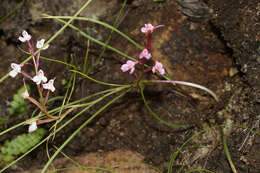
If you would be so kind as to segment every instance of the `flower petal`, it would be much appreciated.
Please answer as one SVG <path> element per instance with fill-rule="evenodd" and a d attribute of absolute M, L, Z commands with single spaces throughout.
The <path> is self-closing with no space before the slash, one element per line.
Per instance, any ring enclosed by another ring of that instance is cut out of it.
<path fill-rule="evenodd" d="M 36 121 L 35 121 L 31 123 L 29 127 L 28 132 L 30 133 L 36 130 L 37 129 L 37 125 Z"/>
<path fill-rule="evenodd" d="M 22 42 L 26 42 L 26 39 L 25 38 L 20 36 L 18 39 Z"/>
<path fill-rule="evenodd" d="M 13 70 L 9 72 L 9 75 L 13 78 L 18 74 L 15 70 Z"/>

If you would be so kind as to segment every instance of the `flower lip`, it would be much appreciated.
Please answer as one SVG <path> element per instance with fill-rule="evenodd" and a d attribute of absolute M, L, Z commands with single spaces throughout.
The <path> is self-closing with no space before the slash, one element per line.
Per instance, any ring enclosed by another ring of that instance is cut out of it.
<path fill-rule="evenodd" d="M 128 73 L 133 74 L 133 73 L 135 69 L 135 65 L 138 63 L 130 60 L 129 60 L 125 63 L 127 64 L 123 64 L 121 67 L 121 69 L 124 73 L 125 72 L 129 70 L 131 71 Z"/>
<path fill-rule="evenodd" d="M 38 85 L 42 82 L 45 83 L 47 82 L 47 78 L 44 76 L 44 72 L 41 70 L 39 70 L 36 76 L 34 76 L 32 80 Z"/>
<path fill-rule="evenodd" d="M 22 37 L 21 35 L 18 39 L 22 42 L 25 42 L 30 40 L 31 39 L 31 35 L 28 34 L 27 31 L 24 30 L 22 33 Z"/>
<path fill-rule="evenodd" d="M 139 59 L 142 59 L 144 56 L 148 61 L 150 59 L 152 55 L 150 54 L 152 53 L 149 53 L 148 49 L 144 48 L 146 49 L 142 49 L 144 50 L 139 54 Z"/>
<path fill-rule="evenodd" d="M 49 83 L 43 84 L 43 88 L 46 89 L 51 90 L 53 93 L 55 90 L 55 88 L 53 84 L 54 84 L 54 80 L 56 79 L 51 79 L 47 82 Z"/>
<path fill-rule="evenodd" d="M 10 71 L 9 75 L 14 78 L 18 73 L 21 73 L 21 65 L 15 63 L 11 63 L 11 68 L 14 70 Z"/>
<path fill-rule="evenodd" d="M 48 44 L 44 47 L 43 48 L 44 45 L 45 39 L 40 39 L 42 40 L 37 41 L 36 46 L 39 50 L 40 49 L 42 48 L 44 50 L 46 50 L 49 46 L 49 44 Z"/>

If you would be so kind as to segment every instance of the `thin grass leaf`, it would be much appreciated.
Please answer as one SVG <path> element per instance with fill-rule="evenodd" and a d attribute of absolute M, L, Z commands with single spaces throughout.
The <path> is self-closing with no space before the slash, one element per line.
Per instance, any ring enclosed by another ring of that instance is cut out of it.
<path fill-rule="evenodd" d="M 205 87 L 198 84 L 187 82 L 182 81 L 168 80 L 152 80 L 149 82 L 160 83 L 167 83 L 176 84 L 180 84 L 182 85 L 194 87 L 205 91 L 207 92 L 217 101 L 219 100 L 215 93 L 209 89 Z"/>
<path fill-rule="evenodd" d="M 14 14 L 16 10 L 17 10 L 23 5 L 24 1 L 25 0 L 23 0 L 17 4 L 8 14 L 0 18 L 0 24 L 9 17 Z"/>
<path fill-rule="evenodd" d="M 225 154 L 226 154 L 227 159 L 229 163 L 233 173 L 237 173 L 237 171 L 232 161 L 229 151 L 226 140 L 224 133 L 222 133 L 222 137 L 224 149 Z"/>
<path fill-rule="evenodd" d="M 118 86 L 116 87 L 121 86 L 129 86 L 131 85 L 117 84 L 108 83 L 100 81 L 99 81 L 93 78 L 92 78 L 89 76 L 81 72 L 74 70 L 69 70 L 76 73 L 77 73 L 90 80 L 94 82 L 102 85 L 113 86 Z"/>
<path fill-rule="evenodd" d="M 87 70 L 87 65 L 88 67 L 87 62 L 88 62 L 88 58 L 89 50 L 90 42 L 88 39 L 87 46 L 87 47 L 85 55 L 83 69 L 83 73 L 86 74 Z"/>
<path fill-rule="evenodd" d="M 40 56 L 41 59 L 49 61 L 58 63 L 63 64 L 65 65 L 73 68 L 76 69 L 76 66 L 72 64 L 68 63 L 67 63 L 64 61 L 54 59 L 45 57 L 44 56 Z"/>
<path fill-rule="evenodd" d="M 75 88 L 76 80 L 76 74 L 74 71 L 73 75 L 73 79 L 70 91 L 69 95 L 67 99 L 67 104 L 68 104 L 71 98 Z"/>
<path fill-rule="evenodd" d="M 49 145 L 48 144 L 50 143 L 46 142 L 46 150 L 45 148 L 48 159 L 50 159 L 50 155 L 48 147 Z M 51 165 L 53 170 L 55 170 L 57 172 L 55 167 L 53 163 Z M 52 135 L 55 136 L 55 135 L 56 134 Z"/>

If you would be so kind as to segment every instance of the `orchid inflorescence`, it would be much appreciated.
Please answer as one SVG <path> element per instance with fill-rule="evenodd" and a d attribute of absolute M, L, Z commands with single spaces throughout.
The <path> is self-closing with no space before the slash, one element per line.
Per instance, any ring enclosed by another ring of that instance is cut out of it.
<path fill-rule="evenodd" d="M 136 61 L 128 60 L 125 65 L 124 63 L 121 67 L 122 72 L 131 71 L 128 73 L 133 74 L 135 71 L 135 67 L 138 63 L 139 64 L 143 66 L 143 72 L 141 73 L 145 73 L 151 71 L 154 73 L 157 71 L 162 75 L 166 74 L 165 73 L 165 69 L 163 67 L 162 63 L 161 63 L 150 53 L 151 51 L 151 40 L 153 31 L 161 27 L 163 27 L 163 25 L 154 26 L 151 24 L 145 24 L 145 26 L 141 28 L 141 32 L 145 34 L 147 39 L 147 43 L 146 46 L 139 55 L 139 61 Z M 154 64 L 152 68 L 146 68 L 145 70 L 144 66 L 148 60 L 150 60 L 152 59 Z"/>
<path fill-rule="evenodd" d="M 152 71 L 152 73 L 156 73 L 158 70 L 159 74 L 163 75 L 165 74 L 165 70 L 163 67 L 162 63 L 160 62 L 152 55 L 151 50 L 151 43 L 152 35 L 153 31 L 159 28 L 164 27 L 164 25 L 153 26 L 152 24 L 148 23 L 149 24 L 145 24 L 145 26 L 141 28 L 141 32 L 145 34 L 147 40 L 146 45 L 146 46 L 139 55 L 139 61 L 126 60 L 128 61 L 120 67 L 123 72 L 129 71 L 130 74 L 133 74 L 135 71 L 135 66 L 138 64 L 142 65 L 142 74 L 138 76 L 136 75 L 138 78 L 137 83 L 139 86 L 139 83 L 146 72 Z M 189 86 L 201 89 L 207 92 L 212 96 L 213 96 L 216 101 L 218 101 L 218 97 L 216 96 L 214 92 L 213 92 L 207 88 L 198 84 L 188 82 L 171 80 L 151 80 L 147 82 L 154 83 L 164 83 L 177 84 Z M 153 66 L 151 67 L 145 68 L 145 65 L 147 61 L 152 59 L 153 61 Z"/>
<path fill-rule="evenodd" d="M 48 81 L 43 70 L 39 69 L 40 51 L 35 55 L 34 47 L 33 45 L 33 41 L 30 39 L 33 37 L 24 30 L 21 34 L 23 35 L 18 38 L 21 42 L 27 42 L 29 49 L 29 53 L 30 53 L 32 57 L 35 70 L 35 76 L 31 76 L 21 69 L 26 65 L 30 63 L 21 64 L 11 63 L 12 72 L 11 70 L 9 74 L 12 78 L 13 78 L 17 76 L 20 73 L 24 76 L 23 81 L 25 89 L 24 93 L 21 95 L 23 99 L 26 99 L 30 101 L 38 107 L 40 108 L 41 112 L 45 113 L 49 118 L 56 118 L 53 116 L 49 115 L 47 110 L 46 107 L 46 103 L 48 99 L 50 91 L 53 92 L 55 91 L 54 82 L 55 78 Z M 25 78 L 29 78 L 28 79 L 33 81 L 37 86 L 40 97 L 40 102 L 39 102 L 35 99 L 29 95 L 25 82 Z M 48 43 L 47 45 L 44 44 L 45 40 L 46 39 L 42 39 L 38 41 L 37 40 L 36 47 L 37 48 L 41 50 L 45 50 L 49 47 Z M 31 122 L 30 121 L 29 132 L 31 132 L 37 129 L 37 121 L 35 120 Z M 43 93 L 43 89 L 47 90 L 47 92 L 44 99 Z"/>

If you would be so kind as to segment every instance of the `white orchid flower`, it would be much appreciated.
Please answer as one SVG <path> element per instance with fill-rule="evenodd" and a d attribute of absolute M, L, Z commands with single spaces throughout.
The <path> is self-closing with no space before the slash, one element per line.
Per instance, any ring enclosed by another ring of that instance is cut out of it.
<path fill-rule="evenodd" d="M 21 73 L 21 66 L 20 65 L 15 63 L 11 63 L 11 68 L 13 69 L 9 74 L 10 76 L 14 78 L 18 73 Z"/>
<path fill-rule="evenodd" d="M 44 50 L 46 50 L 49 46 L 49 44 L 44 47 L 43 47 L 44 45 L 45 39 L 41 39 L 39 42 L 38 40 L 36 46 L 39 50 L 40 49 L 42 48 Z"/>
<path fill-rule="evenodd" d="M 34 76 L 32 80 L 38 85 L 42 82 L 45 83 L 47 82 L 47 78 L 44 76 L 44 72 L 41 70 L 39 70 L 36 76 Z"/>
<path fill-rule="evenodd" d="M 25 42 L 30 40 L 31 39 L 31 35 L 28 34 L 27 31 L 24 30 L 22 33 L 22 37 L 21 35 L 18 39 L 22 42 Z"/>
<path fill-rule="evenodd" d="M 54 84 L 54 79 L 50 79 L 52 80 L 49 80 L 49 82 L 45 84 L 43 84 L 43 88 L 46 89 L 51 90 L 53 93 L 55 90 L 55 88 L 53 84 Z"/>

